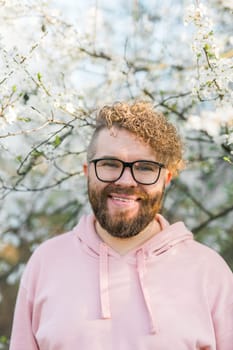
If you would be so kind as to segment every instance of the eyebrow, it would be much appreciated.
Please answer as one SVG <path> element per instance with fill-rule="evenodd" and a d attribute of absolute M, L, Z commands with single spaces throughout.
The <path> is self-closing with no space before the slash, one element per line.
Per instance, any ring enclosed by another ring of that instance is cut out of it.
<path fill-rule="evenodd" d="M 101 156 L 101 158 L 106 159 L 112 159 L 121 160 L 121 159 L 115 156 L 109 155 L 103 155 L 105 156 Z"/>
<path fill-rule="evenodd" d="M 109 155 L 104 155 L 98 158 L 103 159 L 108 159 L 119 160 L 125 162 L 120 158 L 115 156 Z M 159 163 L 159 162 L 153 159 L 144 159 L 140 158 L 135 160 L 132 162 L 143 161 L 148 162 L 152 162 Z"/>

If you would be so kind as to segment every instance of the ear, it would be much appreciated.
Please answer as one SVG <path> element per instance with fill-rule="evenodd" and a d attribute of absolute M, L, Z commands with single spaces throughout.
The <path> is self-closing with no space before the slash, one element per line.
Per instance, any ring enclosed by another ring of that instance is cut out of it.
<path fill-rule="evenodd" d="M 168 186 L 172 179 L 172 173 L 168 171 L 167 171 L 165 179 L 165 186 Z"/>
<path fill-rule="evenodd" d="M 89 164 L 85 163 L 83 165 L 83 171 L 85 176 L 87 177 L 88 175 L 88 165 Z"/>

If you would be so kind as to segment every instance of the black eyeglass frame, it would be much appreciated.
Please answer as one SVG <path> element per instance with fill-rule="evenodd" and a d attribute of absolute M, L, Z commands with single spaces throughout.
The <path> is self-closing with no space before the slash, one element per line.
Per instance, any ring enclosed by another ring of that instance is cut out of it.
<path fill-rule="evenodd" d="M 161 163 L 155 161 L 147 160 L 138 160 L 131 162 L 125 162 L 121 160 L 116 158 L 112 158 L 108 157 L 109 158 L 103 158 L 93 159 L 88 162 L 90 163 L 94 163 L 95 172 L 96 176 L 99 181 L 107 183 L 111 183 L 115 182 L 119 180 L 123 174 L 126 167 L 129 167 L 133 178 L 137 183 L 144 185 L 151 185 L 156 183 L 159 179 L 161 173 L 161 169 L 166 167 L 165 166 L 165 165 Z M 148 183 L 141 182 L 137 180 L 136 179 L 134 175 L 133 169 L 133 165 L 136 163 L 140 163 L 141 162 L 151 163 L 157 165 L 159 168 L 158 174 L 156 180 L 152 182 Z M 105 180 L 101 179 L 98 175 L 97 166 L 98 161 L 102 161 L 103 160 L 114 160 L 120 162 L 123 166 L 122 170 L 118 178 L 117 178 L 113 180 Z"/>

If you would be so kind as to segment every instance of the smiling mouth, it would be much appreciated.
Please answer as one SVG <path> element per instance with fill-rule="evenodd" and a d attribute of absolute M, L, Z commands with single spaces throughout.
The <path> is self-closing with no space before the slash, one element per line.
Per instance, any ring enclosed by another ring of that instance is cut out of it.
<path fill-rule="evenodd" d="M 109 197 L 114 200 L 115 200 L 127 203 L 131 203 L 136 202 L 140 200 L 140 198 L 132 198 L 122 197 L 111 195 Z"/>

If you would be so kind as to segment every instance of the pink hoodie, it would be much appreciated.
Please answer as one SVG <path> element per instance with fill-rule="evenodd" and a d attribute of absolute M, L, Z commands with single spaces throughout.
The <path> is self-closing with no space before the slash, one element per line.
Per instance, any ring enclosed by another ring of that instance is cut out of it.
<path fill-rule="evenodd" d="M 70 232 L 49 240 L 41 245 L 33 254 L 27 266 L 21 281 L 15 312 L 10 350 L 163 350 L 233 350 L 233 280 L 232 273 L 223 260 L 216 252 L 194 241 L 192 235 L 181 222 L 170 225 L 159 214 L 157 218 L 162 226 L 162 231 L 156 235 L 142 246 L 125 255 L 121 256 L 103 243 L 95 232 L 93 214 L 82 218 L 78 226 Z"/>

